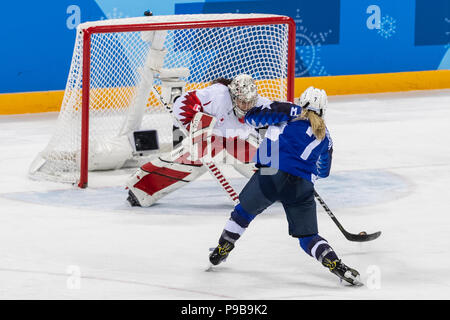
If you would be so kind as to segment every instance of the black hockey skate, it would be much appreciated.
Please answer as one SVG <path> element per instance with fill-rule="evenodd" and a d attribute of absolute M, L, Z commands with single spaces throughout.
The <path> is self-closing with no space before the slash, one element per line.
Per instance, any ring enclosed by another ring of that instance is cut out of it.
<path fill-rule="evenodd" d="M 127 201 L 129 202 L 132 207 L 137 206 L 141 206 L 135 195 L 130 191 L 132 190 L 129 190 L 128 193 Z"/>
<path fill-rule="evenodd" d="M 212 252 L 209 257 L 209 259 L 212 265 L 217 265 L 222 262 L 226 260 L 227 257 L 230 252 L 234 248 L 234 244 L 226 240 L 223 244 L 219 244 Z"/>
<path fill-rule="evenodd" d="M 363 284 L 360 280 L 360 276 L 359 272 L 347 266 L 339 260 L 336 260 L 332 261 L 328 259 L 323 259 L 325 260 L 321 263 L 326 267 L 330 269 L 329 270 L 340 278 L 340 279 L 345 281 L 353 285 L 357 285 L 359 286 Z"/>

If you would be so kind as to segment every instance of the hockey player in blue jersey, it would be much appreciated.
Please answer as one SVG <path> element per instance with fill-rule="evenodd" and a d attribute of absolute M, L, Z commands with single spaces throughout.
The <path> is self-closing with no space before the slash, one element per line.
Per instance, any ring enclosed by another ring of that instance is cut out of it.
<path fill-rule="evenodd" d="M 327 97 L 325 91 L 310 87 L 300 97 L 299 105 L 281 102 L 274 102 L 267 105 L 257 106 L 246 113 L 245 121 L 257 127 L 268 126 L 265 138 L 258 148 L 255 161 L 259 169 L 251 178 L 239 195 L 240 204 L 236 205 L 220 237 L 218 246 L 213 250 L 209 257 L 210 262 L 215 266 L 225 260 L 237 241 L 255 217 L 275 202 L 280 201 L 284 208 L 288 222 L 290 235 L 298 240 L 301 248 L 309 255 L 315 258 L 324 266 L 341 279 L 351 284 L 360 284 L 358 272 L 342 263 L 327 241 L 318 234 L 316 210 L 316 204 L 314 198 L 314 181 L 319 178 L 325 178 L 330 174 L 333 146 L 332 141 L 324 121 L 324 114 L 327 104 Z"/>

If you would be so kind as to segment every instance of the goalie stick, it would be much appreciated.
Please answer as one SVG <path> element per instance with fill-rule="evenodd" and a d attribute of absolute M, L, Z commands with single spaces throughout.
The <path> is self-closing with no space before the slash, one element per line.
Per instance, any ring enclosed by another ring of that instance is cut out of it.
<path fill-rule="evenodd" d="M 336 225 L 343 234 L 347 240 L 357 242 L 364 242 L 371 241 L 376 239 L 381 235 L 381 231 L 376 232 L 371 234 L 367 234 L 364 230 L 358 234 L 353 234 L 346 231 L 337 219 L 329 208 L 324 201 L 316 191 L 314 191 L 314 195 L 325 211 L 331 218 Z"/>
<path fill-rule="evenodd" d="M 213 161 L 206 161 L 203 159 L 199 159 L 203 164 L 207 168 L 209 172 L 216 180 L 219 184 L 225 191 L 230 198 L 236 206 L 239 202 L 239 198 L 238 195 L 231 185 Z M 189 133 L 179 119 L 173 114 L 173 110 L 171 106 L 165 102 L 163 98 L 156 88 L 153 85 L 152 88 L 153 90 L 158 97 L 161 102 L 172 117 L 180 129 L 186 137 L 189 137 Z"/>

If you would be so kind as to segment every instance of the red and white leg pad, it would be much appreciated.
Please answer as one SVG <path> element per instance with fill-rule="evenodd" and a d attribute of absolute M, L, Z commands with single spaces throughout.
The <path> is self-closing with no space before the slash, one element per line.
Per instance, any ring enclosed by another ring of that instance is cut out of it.
<path fill-rule="evenodd" d="M 141 207 L 146 207 L 150 206 L 158 200 L 168 194 L 184 186 L 189 182 L 194 180 L 206 171 L 207 169 L 198 163 L 188 163 L 168 161 L 158 158 L 144 165 L 131 176 L 126 183 L 126 186 L 133 194 Z"/>

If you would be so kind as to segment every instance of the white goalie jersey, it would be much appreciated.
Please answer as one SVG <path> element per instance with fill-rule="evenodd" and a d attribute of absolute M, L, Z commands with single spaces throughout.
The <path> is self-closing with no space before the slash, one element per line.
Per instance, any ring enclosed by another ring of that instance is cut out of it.
<path fill-rule="evenodd" d="M 226 138 L 236 138 L 246 140 L 251 136 L 257 137 L 258 134 L 254 127 L 237 118 L 233 111 L 233 106 L 227 86 L 217 83 L 203 89 L 187 92 L 182 96 L 176 100 L 173 106 L 174 113 L 179 120 L 188 128 L 191 121 L 197 112 L 203 112 L 211 115 L 216 118 L 216 125 L 212 134 Z M 258 96 L 257 105 L 269 104 L 271 100 Z"/>

